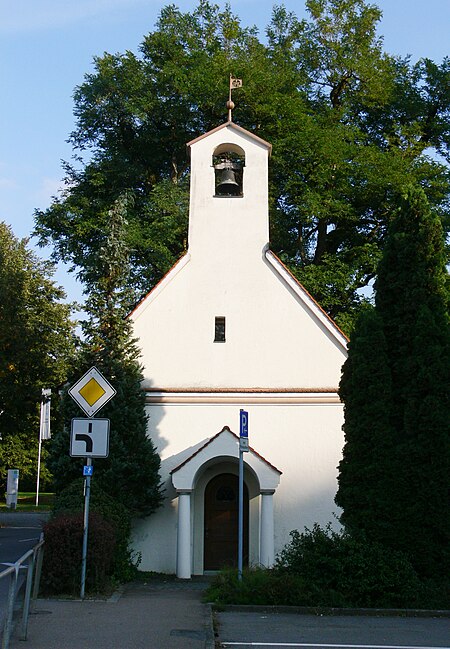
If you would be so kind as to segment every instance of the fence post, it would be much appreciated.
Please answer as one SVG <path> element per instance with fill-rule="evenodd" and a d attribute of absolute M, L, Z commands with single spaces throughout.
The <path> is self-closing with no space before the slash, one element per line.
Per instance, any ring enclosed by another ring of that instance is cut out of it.
<path fill-rule="evenodd" d="M 38 552 L 36 564 L 36 569 L 34 581 L 33 592 L 32 597 L 33 603 L 37 598 L 39 593 L 40 581 L 42 569 L 43 560 L 44 552 L 44 542 L 43 544 L 44 535 L 45 534 L 41 533 L 40 544 L 38 548 Z"/>
<path fill-rule="evenodd" d="M 35 562 L 35 555 L 37 551 L 34 551 L 32 556 L 30 558 L 29 563 L 27 569 L 27 573 L 26 586 L 24 600 L 23 604 L 22 625 L 22 633 L 21 640 L 27 640 L 28 619 L 30 607 L 30 601 L 33 579 L 34 570 Z"/>
<path fill-rule="evenodd" d="M 17 585 L 18 580 L 19 566 L 17 562 L 14 566 L 14 570 L 11 574 L 10 588 L 9 588 L 7 604 L 7 610 L 2 643 L 2 649 L 8 649 L 9 645 L 10 638 L 12 631 L 12 624 Z"/>

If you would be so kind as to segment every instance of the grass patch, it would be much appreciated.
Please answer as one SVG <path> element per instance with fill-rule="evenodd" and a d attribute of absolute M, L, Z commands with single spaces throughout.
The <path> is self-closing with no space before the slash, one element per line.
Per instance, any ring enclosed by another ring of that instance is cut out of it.
<path fill-rule="evenodd" d="M 169 574 L 150 571 L 139 571 L 138 569 L 134 580 L 136 581 L 145 583 L 152 582 L 158 583 L 163 582 L 176 582 L 177 578 L 175 574 Z"/>
<path fill-rule="evenodd" d="M 134 579 L 134 581 L 146 583 L 185 583 L 186 579 L 178 578 L 174 573 L 164 573 L 149 571 L 142 571 L 138 570 Z M 203 575 L 192 575 L 190 579 L 193 582 L 211 583 L 214 579 L 212 577 Z"/>
<path fill-rule="evenodd" d="M 36 492 L 19 492 L 18 497 L 17 508 L 13 510 L 7 507 L 5 502 L 0 505 L 0 509 L 1 513 L 19 511 L 23 512 L 30 511 L 48 511 L 52 509 L 55 493 L 45 492 L 40 492 L 39 497 L 39 504 L 36 508 Z"/>

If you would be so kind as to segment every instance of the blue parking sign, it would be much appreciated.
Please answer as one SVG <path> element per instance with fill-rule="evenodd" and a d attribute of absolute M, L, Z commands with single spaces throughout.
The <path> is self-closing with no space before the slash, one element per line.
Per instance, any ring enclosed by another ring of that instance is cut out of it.
<path fill-rule="evenodd" d="M 248 412 L 241 409 L 240 412 L 240 437 L 248 438 Z"/>

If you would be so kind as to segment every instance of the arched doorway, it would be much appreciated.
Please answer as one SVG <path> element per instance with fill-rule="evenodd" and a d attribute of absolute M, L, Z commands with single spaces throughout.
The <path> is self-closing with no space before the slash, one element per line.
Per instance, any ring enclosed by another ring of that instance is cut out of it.
<path fill-rule="evenodd" d="M 225 473 L 212 478 L 206 486 L 204 500 L 204 570 L 218 570 L 226 566 L 237 567 L 238 561 L 238 503 L 239 485 L 238 476 L 230 473 Z M 243 539 L 243 564 L 248 566 L 249 542 L 248 526 L 249 516 L 249 500 L 247 487 L 244 482 Z"/>

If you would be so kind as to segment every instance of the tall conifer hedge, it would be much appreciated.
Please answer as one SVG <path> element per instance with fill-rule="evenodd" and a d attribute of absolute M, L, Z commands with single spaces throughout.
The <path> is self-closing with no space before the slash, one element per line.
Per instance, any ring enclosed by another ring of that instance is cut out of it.
<path fill-rule="evenodd" d="M 362 314 L 349 346 L 349 357 L 344 365 L 340 388 L 345 410 L 345 443 L 336 502 L 343 508 L 342 521 L 348 529 L 366 534 L 390 548 L 401 550 L 407 554 L 415 567 L 424 576 L 439 576 L 450 568 L 450 518 L 448 514 L 450 463 L 450 333 L 448 309 L 448 274 L 445 266 L 444 239 L 440 219 L 430 211 L 423 191 L 409 186 L 402 198 L 400 207 L 392 220 L 384 253 L 379 266 L 374 309 Z"/>

